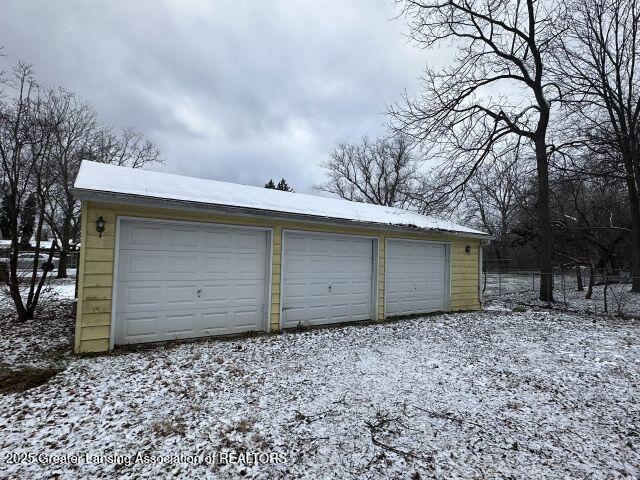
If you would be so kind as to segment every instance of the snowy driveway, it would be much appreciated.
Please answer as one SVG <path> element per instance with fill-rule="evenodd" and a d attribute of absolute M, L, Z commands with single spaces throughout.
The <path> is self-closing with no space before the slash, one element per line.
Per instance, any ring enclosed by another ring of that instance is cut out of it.
<path fill-rule="evenodd" d="M 456 477 L 577 478 L 637 478 L 640 465 L 640 324 L 543 312 L 508 313 L 486 312 L 439 316 L 382 324 L 224 341 L 198 343 L 72 361 L 67 370 L 40 387 L 22 393 L 0 396 L 0 453 L 44 454 L 42 458 L 14 465 L 0 464 L 0 477 L 39 477 L 58 472 L 64 478 L 112 478 L 116 472 L 124 478 L 161 478 L 171 473 L 184 478 L 236 478 L 240 473 L 250 478 L 452 478 Z M 252 465 L 207 463 L 205 455 L 222 451 L 283 454 L 278 461 Z M 113 455 L 55 466 L 44 464 L 55 454 Z M 157 457 L 183 454 L 182 458 Z"/>

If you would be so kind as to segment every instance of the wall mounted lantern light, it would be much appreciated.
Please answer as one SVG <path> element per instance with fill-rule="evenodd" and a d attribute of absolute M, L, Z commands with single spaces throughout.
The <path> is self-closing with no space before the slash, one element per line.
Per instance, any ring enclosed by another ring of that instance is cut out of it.
<path fill-rule="evenodd" d="M 467 244 L 465 248 L 465 252 L 469 255 L 471 251 L 471 248 L 469 244 Z"/>
<path fill-rule="evenodd" d="M 103 231 L 104 233 L 106 221 L 104 220 L 102 216 L 100 216 L 96 221 L 96 230 L 99 234 L 100 239 L 101 238 Z"/>

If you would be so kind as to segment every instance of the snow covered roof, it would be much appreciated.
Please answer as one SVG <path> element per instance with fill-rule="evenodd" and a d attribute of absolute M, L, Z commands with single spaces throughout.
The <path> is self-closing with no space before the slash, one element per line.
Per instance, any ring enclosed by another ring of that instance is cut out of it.
<path fill-rule="evenodd" d="M 397 208 L 349 201 L 341 199 L 280 191 L 276 190 L 139 169 L 135 169 L 88 161 L 83 161 L 74 185 L 77 194 L 82 198 L 86 198 L 91 192 L 117 194 L 228 207 L 311 217 L 319 217 L 329 220 L 340 220 L 418 229 L 452 232 L 463 234 L 489 236 L 485 233 L 450 222 Z"/>

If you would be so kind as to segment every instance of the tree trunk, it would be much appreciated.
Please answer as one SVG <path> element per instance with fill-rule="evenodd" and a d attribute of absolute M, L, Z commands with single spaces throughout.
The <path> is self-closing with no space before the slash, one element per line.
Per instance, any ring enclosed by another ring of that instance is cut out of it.
<path fill-rule="evenodd" d="M 17 264 L 19 252 L 18 229 L 17 213 L 15 205 L 12 205 L 11 218 L 11 250 L 9 258 L 9 277 L 8 281 L 10 294 L 15 306 L 18 319 L 18 321 L 23 322 L 29 319 L 29 316 L 23 302 L 20 290 L 19 273 Z"/>
<path fill-rule="evenodd" d="M 584 286 L 583 286 L 581 270 L 581 266 L 579 264 L 575 266 L 576 277 L 577 285 L 577 291 L 584 291 Z"/>
<path fill-rule="evenodd" d="M 604 307 L 604 312 L 608 314 L 608 299 L 607 295 L 608 289 L 608 283 L 606 268 L 604 271 L 604 291 L 603 295 Z"/>
<path fill-rule="evenodd" d="M 539 300 L 548 302 L 553 301 L 553 277 L 552 254 L 552 232 L 550 218 L 550 194 L 548 168 L 545 135 L 540 133 L 535 140 L 538 186 L 539 244 L 540 283 Z"/>
<path fill-rule="evenodd" d="M 71 230 L 71 219 L 68 215 L 64 221 L 62 232 L 62 235 L 60 239 L 61 244 L 59 254 L 59 263 L 58 267 L 57 278 L 67 278 L 68 276 L 67 270 L 68 266 L 68 252 Z"/>
<path fill-rule="evenodd" d="M 638 193 L 634 176 L 633 165 L 631 159 L 627 156 L 624 160 L 626 177 L 625 178 L 627 189 L 629 203 L 631 222 L 631 266 L 632 286 L 631 291 L 636 292 L 640 292 L 640 205 L 638 197 Z"/>
<path fill-rule="evenodd" d="M 587 293 L 585 298 L 587 299 L 591 299 L 593 291 L 593 287 L 595 282 L 595 274 L 593 265 L 591 263 L 589 271 L 589 281 Z"/>

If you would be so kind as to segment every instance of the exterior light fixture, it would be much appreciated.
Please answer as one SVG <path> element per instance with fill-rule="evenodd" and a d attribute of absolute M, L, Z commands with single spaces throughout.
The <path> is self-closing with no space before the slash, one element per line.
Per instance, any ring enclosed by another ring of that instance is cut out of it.
<path fill-rule="evenodd" d="M 100 239 L 101 238 L 103 231 L 104 233 L 106 221 L 104 220 L 102 216 L 100 216 L 96 221 L 96 230 L 99 234 Z"/>
<path fill-rule="evenodd" d="M 471 251 L 471 248 L 469 244 L 468 243 L 465 247 L 465 252 L 469 255 Z"/>

